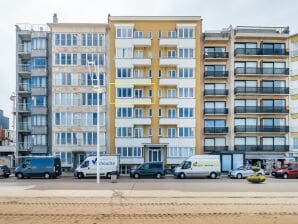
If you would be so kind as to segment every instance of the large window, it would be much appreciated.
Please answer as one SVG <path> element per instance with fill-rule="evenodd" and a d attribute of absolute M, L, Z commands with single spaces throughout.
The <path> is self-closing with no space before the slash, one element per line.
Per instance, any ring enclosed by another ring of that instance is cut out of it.
<path fill-rule="evenodd" d="M 55 56 L 55 65 L 77 65 L 77 54 L 73 53 L 56 53 Z"/>
<path fill-rule="evenodd" d="M 31 62 L 32 69 L 45 69 L 47 66 L 47 59 L 44 57 L 32 57 Z"/>
<path fill-rule="evenodd" d="M 226 146 L 226 139 L 224 138 L 205 138 L 204 141 L 204 146 L 210 146 L 214 147 L 219 146 L 221 147 Z"/>
<path fill-rule="evenodd" d="M 207 119 L 204 121 L 205 127 L 209 128 L 208 127 L 214 128 L 221 127 L 225 127 L 226 125 L 226 121 L 224 120 L 219 120 L 221 119 L 217 120 L 212 120 Z"/>
<path fill-rule="evenodd" d="M 179 27 L 178 30 L 178 37 L 181 38 L 194 38 L 194 34 L 195 32 L 193 27 Z"/>
<path fill-rule="evenodd" d="M 55 93 L 54 98 L 54 105 L 59 106 L 73 106 L 78 105 L 78 99 L 76 94 L 72 93 Z"/>
<path fill-rule="evenodd" d="M 117 68 L 117 78 L 131 78 L 132 76 L 132 69 L 130 68 Z"/>
<path fill-rule="evenodd" d="M 42 76 L 32 76 L 31 78 L 31 82 L 32 88 L 45 88 L 47 85 L 47 81 L 46 77 Z"/>
<path fill-rule="evenodd" d="M 46 38 L 32 38 L 32 43 L 31 45 L 32 49 L 37 50 L 45 50 L 47 46 L 46 42 Z"/>
<path fill-rule="evenodd" d="M 81 105 L 103 105 L 105 104 L 104 99 L 104 94 L 102 93 L 81 93 Z M 99 98 L 98 100 L 98 96 L 99 94 Z"/>
<path fill-rule="evenodd" d="M 77 34 L 65 33 L 56 33 L 55 36 L 55 45 L 58 46 L 76 46 L 77 44 Z"/>
<path fill-rule="evenodd" d="M 132 58 L 133 56 L 133 48 L 117 48 L 116 51 L 116 58 Z"/>
<path fill-rule="evenodd" d="M 58 86 L 69 86 L 73 85 L 74 79 L 74 74 L 70 73 L 56 73 L 55 75 L 54 73 L 55 79 L 55 85 Z"/>
<path fill-rule="evenodd" d="M 105 74 L 103 73 L 95 74 L 97 73 L 82 73 L 81 76 L 81 83 L 79 83 L 83 86 L 97 86 L 98 84 L 98 76 L 99 78 L 99 82 L 100 86 L 104 86 L 105 84 Z"/>
<path fill-rule="evenodd" d="M 33 106 L 36 107 L 46 107 L 47 105 L 47 100 L 46 96 L 32 96 Z"/>
<path fill-rule="evenodd" d="M 122 98 L 131 98 L 132 96 L 132 88 L 116 88 L 117 96 L 117 97 Z"/>
<path fill-rule="evenodd" d="M 116 29 L 116 38 L 132 38 L 133 32 L 133 27 L 129 26 L 117 26 Z"/>
<path fill-rule="evenodd" d="M 127 118 L 132 117 L 132 108 L 126 107 L 119 107 L 121 108 L 117 108 L 117 117 L 122 118 Z"/>
<path fill-rule="evenodd" d="M 194 109 L 192 108 L 179 108 L 179 117 L 182 118 L 193 118 L 194 116 Z"/>
<path fill-rule="evenodd" d="M 55 133 L 55 144 L 58 145 L 76 145 L 77 143 L 77 133 L 71 132 L 59 132 Z"/>
<path fill-rule="evenodd" d="M 192 48 L 179 48 L 178 50 L 179 54 L 178 57 L 181 58 L 194 58 L 194 49 Z"/>
<path fill-rule="evenodd" d="M 189 67 L 187 68 L 179 68 L 179 72 L 178 74 L 179 78 L 193 78 L 194 76 L 194 68 Z"/>
<path fill-rule="evenodd" d="M 140 147 L 117 147 L 117 154 L 121 156 L 119 157 L 142 157 L 142 148 Z"/>
<path fill-rule="evenodd" d="M 179 137 L 193 137 L 194 135 L 194 128 L 184 127 L 179 127 L 178 131 L 179 135 Z"/>
<path fill-rule="evenodd" d="M 167 137 L 170 138 L 176 138 L 177 137 L 176 132 L 176 128 L 168 128 L 167 131 Z"/>
<path fill-rule="evenodd" d="M 55 152 L 55 156 L 59 158 L 60 158 L 61 162 L 61 164 L 67 165 L 71 165 L 72 163 L 72 152 Z"/>
<path fill-rule="evenodd" d="M 83 132 L 83 144 L 86 145 L 96 145 L 97 143 L 97 133 L 95 132 Z"/>
<path fill-rule="evenodd" d="M 47 135 L 41 135 L 37 134 L 39 135 L 32 135 L 32 144 L 35 146 L 46 146 L 47 144 Z"/>
<path fill-rule="evenodd" d="M 90 66 L 99 65 L 104 65 L 105 63 L 105 58 L 103 53 L 90 53 L 86 54 L 81 54 L 81 65 L 86 65 Z"/>
<path fill-rule="evenodd" d="M 33 127 L 34 126 L 46 126 L 47 124 L 47 116 L 45 115 L 32 115 L 31 118 Z"/>
<path fill-rule="evenodd" d="M 78 123 L 78 115 L 77 113 L 67 112 L 56 112 L 55 115 L 55 124 L 57 125 L 66 126 L 70 126 L 77 125 Z"/>
<path fill-rule="evenodd" d="M 193 98 L 194 96 L 194 89 L 192 88 L 179 88 L 179 98 Z"/>
<path fill-rule="evenodd" d="M 104 34 L 98 33 L 83 33 L 85 34 L 81 34 L 81 42 L 82 46 L 103 46 L 104 44 Z"/>
<path fill-rule="evenodd" d="M 84 126 L 96 126 L 97 124 L 97 113 L 93 112 L 88 112 L 86 113 L 81 113 L 80 122 L 81 125 Z M 100 112 L 99 115 L 99 125 L 101 126 L 105 125 L 105 114 L 104 112 Z"/>
<path fill-rule="evenodd" d="M 120 128 L 116 128 L 116 131 L 117 137 L 132 137 L 132 128 L 130 127 L 122 127 Z"/>
<path fill-rule="evenodd" d="M 194 155 L 195 151 L 195 149 L 190 147 L 168 147 L 168 157 L 178 157 L 189 158 L 189 157 Z"/>
<path fill-rule="evenodd" d="M 246 145 L 246 146 L 250 145 L 254 146 L 257 145 L 257 137 L 253 137 L 255 136 L 251 137 L 235 137 L 235 145 Z"/>

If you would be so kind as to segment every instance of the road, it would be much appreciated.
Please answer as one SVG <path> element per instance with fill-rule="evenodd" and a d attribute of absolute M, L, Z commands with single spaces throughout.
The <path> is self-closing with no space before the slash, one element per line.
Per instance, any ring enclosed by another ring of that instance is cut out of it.
<path fill-rule="evenodd" d="M 271 223 L 286 224 L 298 223 L 298 179 L 292 179 L 288 180 L 269 178 L 262 184 L 251 184 L 244 180 L 231 179 L 224 177 L 215 180 L 207 179 L 187 179 L 183 180 L 167 177 L 159 180 L 155 179 L 141 179 L 137 180 L 122 176 L 117 183 L 111 183 L 106 178 L 97 186 L 95 179 L 84 179 L 80 180 L 72 177 L 63 177 L 51 180 L 37 179 L 29 179 L 19 180 L 12 177 L 8 179 L 0 179 L 0 223 L 11 224 L 30 224 L 34 223 L 47 224 L 67 224 L 72 223 L 81 224 L 134 224 L 138 223 L 147 224 L 154 222 L 177 224 L 193 223 L 200 224 L 254 224 L 258 223 L 267 224 Z"/>

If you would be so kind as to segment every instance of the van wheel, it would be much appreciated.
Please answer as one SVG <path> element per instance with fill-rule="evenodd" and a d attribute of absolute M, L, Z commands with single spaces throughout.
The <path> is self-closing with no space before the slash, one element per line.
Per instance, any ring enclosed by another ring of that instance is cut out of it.
<path fill-rule="evenodd" d="M 179 178 L 181 179 L 185 179 L 185 174 L 184 173 L 180 173 Z"/>
<path fill-rule="evenodd" d="M 156 176 L 157 179 L 160 179 L 161 178 L 161 174 L 159 173 L 157 173 Z"/>
<path fill-rule="evenodd" d="M 50 179 L 51 177 L 51 175 L 49 173 L 45 173 L 44 176 L 45 179 Z"/>
<path fill-rule="evenodd" d="M 135 175 L 134 173 L 134 178 L 137 179 L 141 176 L 137 173 Z"/>
<path fill-rule="evenodd" d="M 25 176 L 21 173 L 17 173 L 16 176 L 18 179 L 23 179 L 24 177 Z"/>
<path fill-rule="evenodd" d="M 243 174 L 239 173 L 236 175 L 237 179 L 242 179 L 242 175 Z"/>
<path fill-rule="evenodd" d="M 111 179 L 111 173 L 107 173 L 106 176 L 108 179 Z"/>
<path fill-rule="evenodd" d="M 288 174 L 286 173 L 283 174 L 283 179 L 288 179 Z"/>
<path fill-rule="evenodd" d="M 210 175 L 211 180 L 212 179 L 216 179 L 217 178 L 217 174 L 214 172 L 213 171 Z"/>
<path fill-rule="evenodd" d="M 80 179 L 84 178 L 84 174 L 80 172 L 80 173 L 77 174 L 78 179 Z"/>

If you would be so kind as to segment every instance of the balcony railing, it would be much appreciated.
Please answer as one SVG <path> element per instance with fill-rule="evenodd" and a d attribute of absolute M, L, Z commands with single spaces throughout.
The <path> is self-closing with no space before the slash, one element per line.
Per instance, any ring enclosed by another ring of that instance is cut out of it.
<path fill-rule="evenodd" d="M 273 132 L 284 133 L 288 133 L 289 131 L 289 126 L 263 126 L 245 125 L 236 125 L 234 129 L 235 132 Z"/>
<path fill-rule="evenodd" d="M 204 95 L 207 96 L 214 96 L 212 95 L 216 96 L 225 95 L 223 96 L 228 95 L 228 89 L 205 89 L 204 91 Z"/>
<path fill-rule="evenodd" d="M 228 77 L 229 72 L 227 71 L 205 71 L 204 73 L 205 77 L 220 78 Z"/>
<path fill-rule="evenodd" d="M 204 127 L 204 133 L 227 133 L 228 131 L 228 127 Z"/>
<path fill-rule="evenodd" d="M 204 108 L 204 114 L 228 114 L 228 109 L 226 108 Z"/>
<path fill-rule="evenodd" d="M 27 152 L 31 151 L 32 147 L 33 146 L 29 143 L 19 142 L 18 145 L 18 151 L 24 151 L 26 152 L 29 151 Z"/>
<path fill-rule="evenodd" d="M 275 106 L 277 107 L 263 106 L 236 106 L 235 109 L 235 113 L 289 113 L 289 109 L 288 109 L 285 107 L 281 107 Z"/>
<path fill-rule="evenodd" d="M 25 92 L 29 92 L 31 90 L 30 85 L 29 83 L 20 83 L 19 86 L 19 91 Z"/>
<path fill-rule="evenodd" d="M 31 124 L 28 120 L 28 122 L 20 122 L 18 123 L 18 127 L 19 131 L 31 131 Z"/>
<path fill-rule="evenodd" d="M 29 64 L 19 64 L 18 67 L 18 71 L 24 73 L 30 73 L 31 71 L 31 65 Z"/>
<path fill-rule="evenodd" d="M 204 54 L 204 58 L 227 58 L 229 57 L 229 53 L 227 52 L 205 52 Z"/>
<path fill-rule="evenodd" d="M 235 151 L 270 151 L 281 152 L 285 152 L 289 151 L 289 145 L 235 145 L 234 148 Z"/>
<path fill-rule="evenodd" d="M 276 49 L 258 48 L 236 48 L 235 51 L 235 55 L 289 55 L 289 52 L 284 49 Z"/>
<path fill-rule="evenodd" d="M 235 74 L 247 74 L 254 75 L 258 74 L 269 75 L 289 75 L 289 68 L 272 68 L 254 67 L 236 67 L 235 70 Z"/>
<path fill-rule="evenodd" d="M 18 111 L 26 112 L 30 112 L 31 108 L 31 104 L 27 103 L 19 103 L 18 106 Z"/>
<path fill-rule="evenodd" d="M 18 52 L 21 53 L 26 53 L 26 54 L 31 52 L 31 46 L 27 44 L 19 44 L 17 50 L 18 48 Z"/>
<path fill-rule="evenodd" d="M 236 95 L 237 94 L 239 93 L 250 94 L 250 93 L 257 94 L 289 94 L 289 88 L 287 87 L 236 87 L 234 91 Z"/>
<path fill-rule="evenodd" d="M 204 146 L 204 152 L 217 152 L 228 151 L 228 146 Z"/>

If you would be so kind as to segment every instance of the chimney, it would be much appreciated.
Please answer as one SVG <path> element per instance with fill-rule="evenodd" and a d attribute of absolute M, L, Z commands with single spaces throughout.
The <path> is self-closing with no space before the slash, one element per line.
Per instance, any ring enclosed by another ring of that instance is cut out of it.
<path fill-rule="evenodd" d="M 58 23 L 58 18 L 56 13 L 54 13 L 53 18 L 53 23 Z"/>

